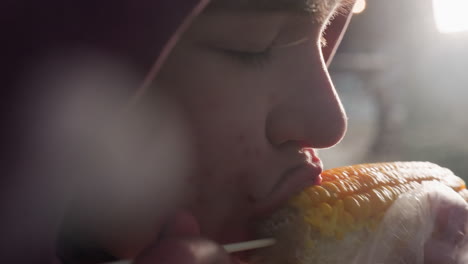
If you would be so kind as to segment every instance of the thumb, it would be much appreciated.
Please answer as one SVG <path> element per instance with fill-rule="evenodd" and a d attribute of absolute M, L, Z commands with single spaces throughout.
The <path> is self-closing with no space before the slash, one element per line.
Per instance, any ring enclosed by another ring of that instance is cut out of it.
<path fill-rule="evenodd" d="M 143 252 L 135 259 L 134 264 L 157 264 L 161 263 L 168 264 L 230 264 L 230 259 L 224 249 L 215 243 L 209 240 L 197 237 L 188 237 L 186 238 L 173 238 L 162 240 L 153 248 L 149 248 Z"/>

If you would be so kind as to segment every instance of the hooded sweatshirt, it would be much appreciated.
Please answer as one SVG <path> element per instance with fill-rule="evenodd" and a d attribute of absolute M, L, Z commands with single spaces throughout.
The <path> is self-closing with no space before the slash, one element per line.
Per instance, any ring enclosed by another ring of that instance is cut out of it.
<path fill-rule="evenodd" d="M 61 79 L 67 72 L 67 60 L 79 57 L 91 57 L 95 54 L 111 57 L 134 72 L 137 80 L 131 88 L 125 91 L 122 106 L 137 100 L 155 77 L 169 53 L 183 32 L 208 3 L 208 0 L 152 0 L 134 1 L 124 0 L 102 1 L 80 0 L 46 0 L 42 1 L 24 0 L 7 0 L 0 4 L 0 27 L 2 34 L 0 71 L 1 94 L 0 115 L 2 126 L 0 134 L 1 153 L 0 162 L 0 263 L 62 263 L 58 249 L 58 235 L 65 211 L 73 193 L 71 186 L 75 179 L 69 180 L 65 157 L 70 154 L 65 146 L 69 143 L 49 115 L 61 101 L 62 95 L 73 94 L 73 86 L 50 85 L 61 83 Z M 328 30 L 341 31 L 346 23 L 347 17 L 339 18 Z M 339 38 L 328 41 L 330 49 L 324 51 L 325 59 L 329 59 Z M 102 260 L 108 260 L 108 256 L 96 256 Z"/>

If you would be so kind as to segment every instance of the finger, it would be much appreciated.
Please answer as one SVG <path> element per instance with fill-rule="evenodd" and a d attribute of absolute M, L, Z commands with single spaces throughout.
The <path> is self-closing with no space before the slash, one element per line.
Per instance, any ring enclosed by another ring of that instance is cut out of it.
<path fill-rule="evenodd" d="M 169 239 L 163 240 L 154 247 L 148 249 L 135 259 L 134 264 L 153 264 L 157 263 L 172 264 L 226 264 L 230 263 L 230 259 L 226 252 L 217 244 L 209 240 L 201 238 L 186 238 L 176 239 L 173 238 Z"/>
<path fill-rule="evenodd" d="M 450 204 L 446 204 L 440 208 L 436 220 L 435 234 L 434 236 L 438 239 L 446 242 L 450 244 L 455 245 L 459 243 L 464 237 L 466 233 L 466 225 L 468 217 L 468 211 L 466 206 L 462 206 Z"/>
<path fill-rule="evenodd" d="M 424 250 L 424 264 L 438 264 L 442 263 L 447 264 L 456 263 L 457 246 L 452 245 L 447 243 L 443 241 L 433 239 L 426 242 Z"/>
<path fill-rule="evenodd" d="M 161 238 L 175 236 L 185 236 L 183 237 L 200 236 L 200 228 L 198 223 L 194 216 L 185 211 L 181 210 L 177 212 L 172 218 L 166 225 L 163 231 L 163 234 L 161 234 Z"/>

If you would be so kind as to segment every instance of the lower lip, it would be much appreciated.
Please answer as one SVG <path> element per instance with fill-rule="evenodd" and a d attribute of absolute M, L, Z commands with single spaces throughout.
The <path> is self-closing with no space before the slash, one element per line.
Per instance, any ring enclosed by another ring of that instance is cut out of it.
<path fill-rule="evenodd" d="M 320 174 L 322 171 L 321 167 L 317 166 L 305 165 L 296 168 L 284 177 L 286 178 L 283 180 L 288 182 L 282 184 L 280 188 L 292 188 L 287 185 L 296 186 L 298 192 L 312 185 L 317 185 L 321 184 L 322 178 Z"/>
<path fill-rule="evenodd" d="M 304 166 L 297 167 L 292 170 L 284 175 L 283 178 L 276 188 L 273 190 L 271 194 L 266 197 L 265 202 L 266 206 L 259 206 L 260 209 L 256 210 L 256 217 L 262 218 L 269 215 L 275 211 L 279 207 L 285 204 L 290 197 L 300 192 L 306 188 L 313 185 L 317 185 L 321 184 L 322 179 L 320 175 L 322 170 L 320 166 L 302 165 Z"/>

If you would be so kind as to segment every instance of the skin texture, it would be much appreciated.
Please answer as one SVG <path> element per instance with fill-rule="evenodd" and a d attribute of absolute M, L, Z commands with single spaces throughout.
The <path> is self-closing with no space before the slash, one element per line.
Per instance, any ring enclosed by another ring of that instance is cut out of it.
<path fill-rule="evenodd" d="M 203 232 L 213 238 L 223 236 L 222 230 L 232 226 L 232 222 L 246 221 L 258 203 L 262 201 L 280 178 L 282 173 L 305 158 L 297 152 L 305 145 L 316 148 L 330 147 L 340 140 L 345 130 L 345 115 L 326 70 L 321 56 L 319 43 L 320 25 L 311 23 L 307 17 L 278 14 L 265 15 L 212 14 L 200 16 L 175 48 L 156 80 L 157 87 L 164 89 L 183 106 L 196 140 L 195 148 L 198 167 L 193 179 L 199 187 L 197 194 L 198 204 L 190 205 L 201 220 Z M 307 35 L 311 40 L 293 46 L 272 48 L 271 58 L 264 62 L 246 62 L 225 50 L 252 52 L 266 50 L 274 38 L 278 46 L 287 44 L 303 38 Z M 209 213 L 217 211 L 216 220 Z M 211 185 L 220 186 L 214 191 Z M 191 70 L 181 72 L 181 67 Z"/>

